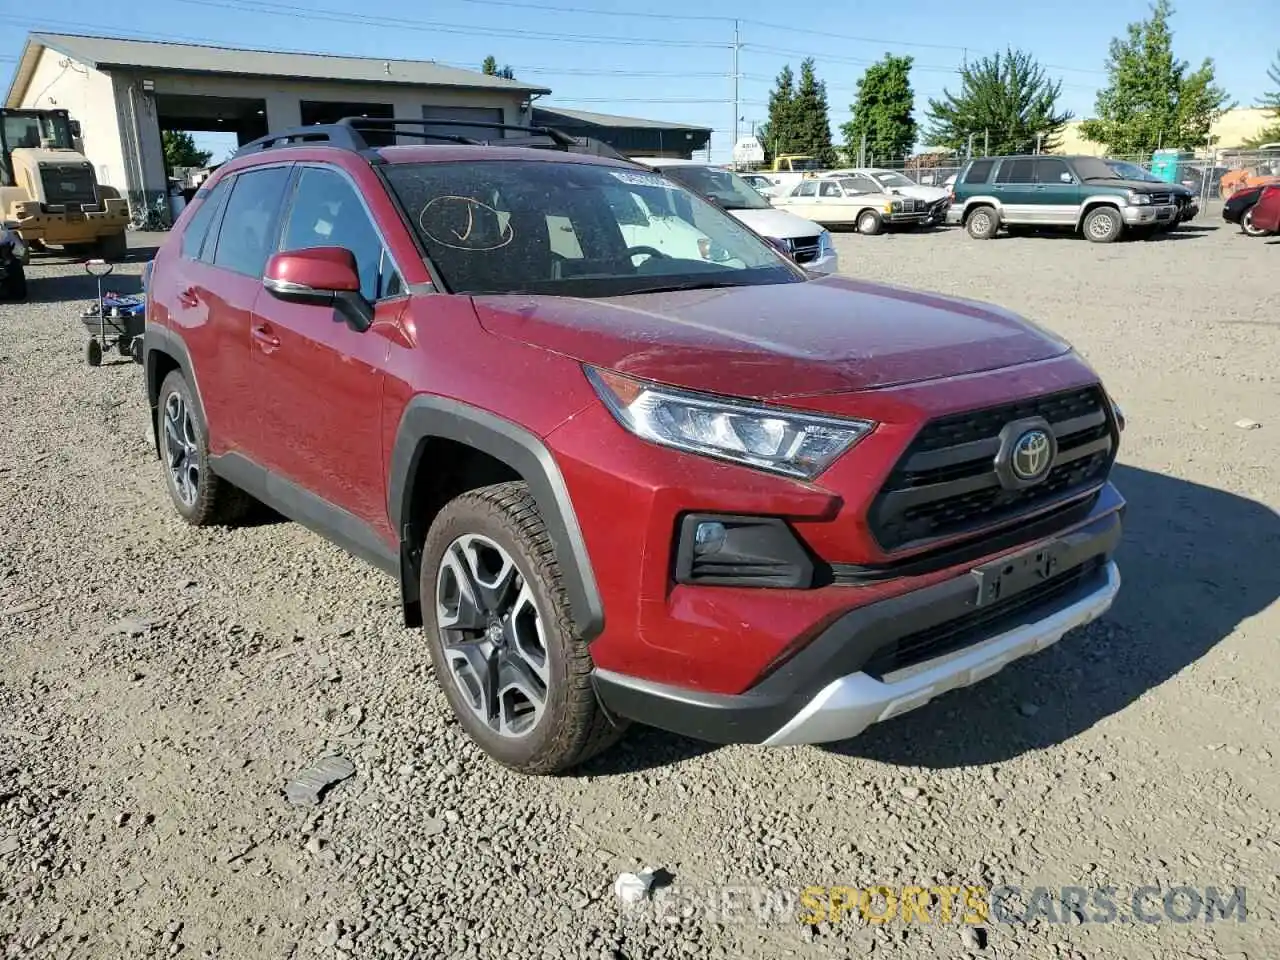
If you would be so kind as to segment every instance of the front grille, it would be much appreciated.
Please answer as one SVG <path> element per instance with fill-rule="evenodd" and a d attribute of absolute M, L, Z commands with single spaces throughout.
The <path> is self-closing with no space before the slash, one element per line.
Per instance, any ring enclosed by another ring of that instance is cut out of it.
<path fill-rule="evenodd" d="M 793 258 L 797 263 L 807 263 L 815 261 L 819 256 L 819 236 L 794 238 L 789 241 L 791 247 Z"/>
<path fill-rule="evenodd" d="M 1052 508 L 1098 488 L 1108 475 L 1117 447 L 1102 388 L 1090 387 L 1028 399 L 1011 404 L 940 418 L 927 423 L 908 448 L 872 504 L 869 519 L 871 531 L 882 548 L 891 551 L 994 527 L 1016 518 Z M 1008 422 L 1040 416 L 1050 423 L 1058 445 L 1057 457 L 1046 478 L 1036 485 L 1016 490 L 1002 487 L 993 462 L 1000 448 L 999 434 Z"/>
<path fill-rule="evenodd" d="M 1151 196 L 1151 203 L 1155 205 L 1164 205 L 1172 202 L 1172 193 L 1153 193 Z"/>
<path fill-rule="evenodd" d="M 990 638 L 1016 626 L 1021 613 L 1035 606 L 1046 605 L 1066 596 L 1097 572 L 1106 561 L 1105 556 L 1096 556 L 1068 571 L 991 605 L 976 608 L 970 613 L 907 636 L 877 651 L 862 668 L 867 674 L 878 678 L 957 651 Z"/>
<path fill-rule="evenodd" d="M 82 204 L 95 204 L 97 199 L 92 169 L 87 166 L 76 164 L 41 166 L 41 175 L 47 203 L 57 205 L 73 203 Z"/>

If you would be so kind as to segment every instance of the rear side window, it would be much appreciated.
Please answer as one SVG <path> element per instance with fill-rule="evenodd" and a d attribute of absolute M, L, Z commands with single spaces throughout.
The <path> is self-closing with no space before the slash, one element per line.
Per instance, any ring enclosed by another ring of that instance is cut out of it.
<path fill-rule="evenodd" d="M 979 160 L 973 162 L 969 167 L 964 176 L 962 182 L 969 184 L 977 184 L 986 183 L 990 176 L 995 164 L 995 160 Z"/>
<path fill-rule="evenodd" d="M 229 179 L 224 177 L 201 200 L 183 232 L 181 243 L 181 254 L 183 258 L 195 260 L 200 258 L 202 248 L 215 214 L 226 193 L 226 189 Z"/>
<path fill-rule="evenodd" d="M 1035 182 L 1035 165 L 1033 160 L 1029 159 L 1004 160 L 995 182 L 1002 183 L 1009 183 L 1026 184 Z"/>
<path fill-rule="evenodd" d="M 273 167 L 264 169 L 252 169 L 237 174 L 222 220 L 213 261 L 215 265 L 252 277 L 261 277 L 268 257 L 275 247 L 278 230 L 280 209 L 289 175 L 289 167 Z"/>

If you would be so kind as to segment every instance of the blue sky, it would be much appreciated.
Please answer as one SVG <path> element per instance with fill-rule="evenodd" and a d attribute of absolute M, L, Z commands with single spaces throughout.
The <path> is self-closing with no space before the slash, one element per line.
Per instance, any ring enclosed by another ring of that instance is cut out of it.
<path fill-rule="evenodd" d="M 476 69 L 488 53 L 513 66 L 518 77 L 552 88 L 549 104 L 711 126 L 714 159 L 727 159 L 733 122 L 732 53 L 734 18 L 739 18 L 740 125 L 744 133 L 767 116 L 766 102 L 773 79 L 782 66 L 812 55 L 828 90 L 836 142 L 863 68 L 889 51 L 914 55 L 918 119 L 929 99 L 955 83 L 961 60 L 1010 45 L 1030 51 L 1063 81 L 1063 104 L 1080 116 L 1090 112 L 1103 70 L 1109 39 L 1148 11 L 1148 0 L 968 0 L 911 0 L 901 3 L 787 5 L 776 0 L 648 0 L 642 5 L 593 0 L 437 0 L 429 5 L 401 0 L 364 0 L 357 4 L 320 0 L 111 0 L 90 5 L 78 0 L 42 0 L 38 3 L 6 4 L 0 13 L 0 74 L 11 75 L 28 30 L 74 32 L 383 57 L 430 59 Z M 1186 2 L 1174 13 L 1175 53 L 1193 64 L 1212 56 L 1221 82 L 1241 105 L 1252 105 L 1268 88 L 1266 72 L 1280 45 L 1274 0 L 1237 0 L 1227 8 Z M 216 137 L 205 145 L 226 151 Z"/>

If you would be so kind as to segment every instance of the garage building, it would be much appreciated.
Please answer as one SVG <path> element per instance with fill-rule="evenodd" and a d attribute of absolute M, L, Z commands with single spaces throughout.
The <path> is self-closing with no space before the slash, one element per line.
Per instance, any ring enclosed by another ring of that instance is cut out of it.
<path fill-rule="evenodd" d="M 9 108 L 64 108 L 81 124 L 84 151 L 102 183 L 115 187 L 129 199 L 135 222 L 143 222 L 147 209 L 167 223 L 167 181 L 161 137 L 161 130 L 233 132 L 241 144 L 275 130 L 306 124 L 331 122 L 348 115 L 529 123 L 533 98 L 550 93 L 547 88 L 429 62 L 256 51 L 221 47 L 35 32 L 29 36 L 5 101 Z M 496 132 L 450 127 L 446 132 L 492 139 Z"/>

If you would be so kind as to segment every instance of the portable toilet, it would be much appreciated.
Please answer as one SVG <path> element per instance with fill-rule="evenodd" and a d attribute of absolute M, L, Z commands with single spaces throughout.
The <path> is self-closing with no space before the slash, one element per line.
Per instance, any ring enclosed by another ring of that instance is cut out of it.
<path fill-rule="evenodd" d="M 1162 149 L 1154 152 L 1150 168 L 1152 174 L 1169 183 L 1174 183 L 1178 181 L 1179 163 L 1183 153 L 1176 149 Z"/>

